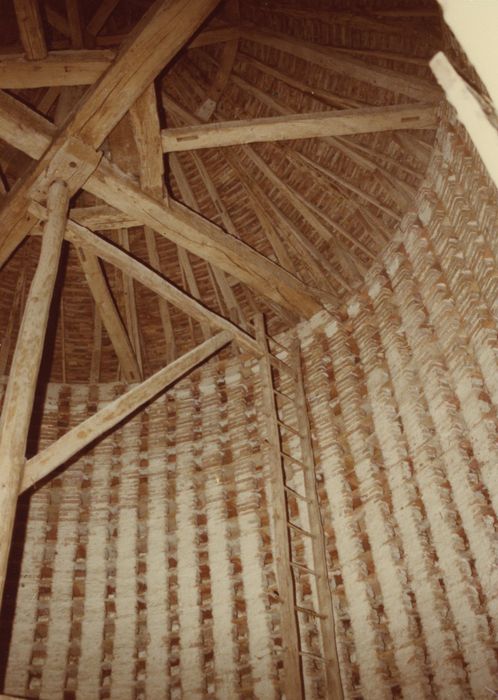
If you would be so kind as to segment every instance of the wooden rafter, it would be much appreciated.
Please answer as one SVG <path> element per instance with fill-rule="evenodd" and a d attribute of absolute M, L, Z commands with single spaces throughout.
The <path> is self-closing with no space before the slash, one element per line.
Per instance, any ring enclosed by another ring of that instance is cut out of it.
<path fill-rule="evenodd" d="M 195 150 L 206 148 L 216 148 L 249 143 L 337 136 L 404 129 L 431 129 L 436 127 L 436 109 L 434 104 L 407 104 L 384 107 L 372 107 L 261 118 L 239 120 L 198 125 L 162 130 L 162 145 L 165 152 Z"/>
<path fill-rule="evenodd" d="M 238 26 L 227 24 L 218 27 L 205 29 L 201 32 L 188 43 L 188 48 L 192 49 L 215 44 L 229 42 L 239 38 L 239 34 Z"/>
<path fill-rule="evenodd" d="M 334 11 L 330 9 L 294 8 L 284 5 L 271 2 L 271 4 L 265 3 L 260 8 L 268 11 L 272 13 L 279 13 L 295 18 L 293 19 L 310 21 L 311 20 L 320 21 L 326 24 L 341 24 L 346 25 L 350 30 L 351 28 L 365 31 L 376 31 L 389 34 L 402 34 L 406 32 L 407 28 L 406 24 L 400 24 L 391 22 L 381 21 L 371 14 L 366 12 L 355 14 L 348 12 Z M 429 38 L 428 34 L 418 30 L 416 25 L 410 24 L 409 29 L 418 40 L 422 40 L 426 46 Z"/>
<path fill-rule="evenodd" d="M 151 84 L 138 99 L 130 109 L 130 119 L 134 140 L 139 157 L 140 181 L 143 190 L 157 199 L 163 201 L 167 196 L 166 189 L 164 185 L 164 163 L 161 151 L 160 125 L 157 107 L 155 85 Z M 166 344 L 166 355 L 169 361 L 173 360 L 176 354 L 174 333 L 168 304 L 162 298 L 158 299 L 160 317 Z M 160 260 L 155 235 L 151 227 L 144 227 L 144 233 L 149 261 L 154 270 L 160 271 Z"/>
<path fill-rule="evenodd" d="M 196 112 L 196 116 L 202 121 L 206 121 L 210 118 L 214 111 L 218 101 L 228 81 L 236 59 L 239 41 L 237 36 L 229 41 L 224 45 L 219 68 L 215 77 L 207 91 L 204 102 L 199 107 Z M 227 19 L 233 24 L 237 24 L 240 18 L 239 7 L 239 0 L 228 0 L 225 4 L 225 11 L 227 15 Z"/>
<path fill-rule="evenodd" d="M 53 7 L 51 3 L 45 1 L 44 8 L 45 16 L 48 23 L 51 26 L 59 33 L 66 37 L 71 38 L 71 34 L 68 21 L 66 17 Z"/>
<path fill-rule="evenodd" d="M 20 37 L 27 59 L 31 60 L 44 59 L 47 54 L 47 50 L 42 22 L 40 13 L 38 0 L 14 0 L 14 7 L 18 24 Z"/>
<path fill-rule="evenodd" d="M 115 266 L 199 322 L 206 322 L 215 329 L 229 331 L 237 342 L 247 351 L 258 354 L 259 346 L 249 334 L 227 319 L 208 309 L 199 302 L 189 296 L 144 264 L 134 258 L 118 246 L 104 239 L 68 218 L 65 237 L 76 246 L 90 252 L 105 261 Z M 34 203 L 30 206 L 37 218 L 42 219 L 46 217 L 45 209 L 41 205 Z"/>
<path fill-rule="evenodd" d="M 124 308 L 124 317 L 129 337 L 140 369 L 142 369 L 142 355 L 136 299 L 136 291 L 133 279 L 126 274 L 122 272 L 122 288 Z M 130 242 L 128 229 L 120 229 L 118 232 L 118 242 L 121 248 L 130 254 Z"/>
<path fill-rule="evenodd" d="M 180 163 L 176 156 L 170 157 L 170 168 L 175 180 L 182 199 L 186 205 L 196 211 L 200 210 L 194 194 L 190 186 Z M 232 290 L 226 280 L 225 273 L 217 269 L 207 262 L 208 271 L 215 293 L 218 299 L 218 287 L 219 287 L 227 309 L 236 308 L 237 304 Z M 188 279 L 188 267 L 190 263 L 187 252 L 178 246 L 179 261 Z M 219 307 L 223 314 L 223 306 L 219 298 Z"/>
<path fill-rule="evenodd" d="M 90 253 L 80 247 L 78 254 L 81 266 L 104 326 L 108 334 L 120 363 L 124 378 L 131 383 L 141 379 L 142 373 L 134 351 L 107 283 L 97 256 Z"/>
<path fill-rule="evenodd" d="M 283 72 L 274 67 L 267 64 L 242 51 L 239 51 L 238 58 L 248 65 L 253 66 L 266 75 L 270 76 L 303 93 L 324 104 L 333 107 L 344 109 L 364 106 L 362 102 L 356 99 L 332 94 L 330 91 L 313 84 L 300 80 L 296 77 Z"/>
<path fill-rule="evenodd" d="M 418 101 L 436 101 L 441 98 L 441 93 L 437 86 L 428 80 L 389 69 L 364 61 L 350 57 L 327 47 L 296 39 L 282 34 L 272 33 L 253 27 L 241 26 L 240 31 L 241 37 L 284 52 L 313 63 L 333 72 L 368 83 L 395 93 L 404 95 Z"/>
<path fill-rule="evenodd" d="M 84 45 L 84 29 L 82 23 L 80 12 L 80 8 L 78 4 L 78 0 L 65 0 L 67 18 L 68 20 L 70 35 L 72 47 L 75 49 L 81 49 Z"/>
<path fill-rule="evenodd" d="M 232 337 L 228 331 L 219 333 L 177 359 L 141 383 L 134 387 L 82 422 L 35 456 L 26 462 L 21 487 L 21 493 L 44 478 L 90 444 L 108 432 L 134 412 L 162 392 L 165 388 L 183 377 L 231 341 Z"/>
<path fill-rule="evenodd" d="M 104 26 L 120 0 L 102 0 L 94 13 L 87 26 L 87 33 L 92 36 L 97 36 L 98 34 Z"/>

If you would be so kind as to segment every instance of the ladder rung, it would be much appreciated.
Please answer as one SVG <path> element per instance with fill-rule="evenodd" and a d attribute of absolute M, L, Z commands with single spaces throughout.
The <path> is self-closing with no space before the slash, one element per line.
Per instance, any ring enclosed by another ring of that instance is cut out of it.
<path fill-rule="evenodd" d="M 294 377 L 296 373 L 294 369 L 289 365 L 273 355 L 269 352 L 268 356 L 270 364 L 276 369 L 278 369 Z"/>
<path fill-rule="evenodd" d="M 301 570 L 305 571 L 305 572 L 318 578 L 320 576 L 316 572 L 305 565 L 300 563 L 291 561 L 290 563 L 291 567 Z"/>
<path fill-rule="evenodd" d="M 311 538 L 314 538 L 314 535 L 308 531 L 297 525 L 288 521 L 287 523 L 288 527 L 302 534 Z"/>
<path fill-rule="evenodd" d="M 280 454 L 285 458 L 289 459 L 289 460 L 294 462 L 299 465 L 303 468 L 308 469 L 311 467 L 300 460 L 296 458 L 281 450 L 280 449 Z"/>
<path fill-rule="evenodd" d="M 295 605 L 295 609 L 299 612 L 300 612 L 304 614 L 308 614 L 314 617 L 322 619 L 326 619 L 326 616 L 315 611 L 314 609 L 308 608 L 302 607 L 304 606 Z"/>
<path fill-rule="evenodd" d="M 293 489 L 290 487 L 286 485 L 284 485 L 284 489 L 289 493 L 300 500 L 301 500 L 308 503 L 312 503 L 311 499 L 310 499 L 303 495 L 297 492 Z"/>
<path fill-rule="evenodd" d="M 274 394 L 292 403 L 294 403 L 294 399 L 293 399 L 289 396 L 286 394 L 273 387 L 273 390 Z"/>
<path fill-rule="evenodd" d="M 299 655 L 304 656 L 308 656 L 315 659 L 325 662 L 327 660 L 322 656 L 313 652 L 305 651 L 299 651 Z"/>
<path fill-rule="evenodd" d="M 277 418 L 276 420 L 277 420 L 278 425 L 287 430 L 300 437 L 300 435 L 299 431 Z"/>

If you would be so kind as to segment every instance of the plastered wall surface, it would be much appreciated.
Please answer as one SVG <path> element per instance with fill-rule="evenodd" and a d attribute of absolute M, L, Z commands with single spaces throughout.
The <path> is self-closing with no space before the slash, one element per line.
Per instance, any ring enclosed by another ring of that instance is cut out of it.
<path fill-rule="evenodd" d="M 278 616 L 268 592 L 275 588 L 269 523 L 267 470 L 261 457 L 257 423 L 254 371 L 240 363 L 226 371 L 215 366 L 189 379 L 152 404 L 32 496 L 6 676 L 5 692 L 44 698 L 218 697 L 274 697 L 277 670 Z M 125 389 L 120 384 L 88 388 L 52 385 L 46 398 L 41 446 Z"/>
<path fill-rule="evenodd" d="M 498 285 L 497 198 L 481 164 L 450 111 L 443 109 L 436 149 L 413 214 L 405 217 L 396 238 L 372 272 L 364 288 L 333 321 L 325 315 L 301 327 L 300 334 L 306 362 L 308 398 L 321 468 L 322 500 L 337 615 L 339 650 L 347 696 L 371 698 L 487 698 L 498 691 L 497 641 L 496 636 L 498 591 L 497 538 L 498 443 L 497 438 Z"/>
<path fill-rule="evenodd" d="M 346 698 L 489 698 L 498 688 L 497 638 L 498 592 L 497 542 L 498 470 L 498 279 L 497 198 L 480 162 L 449 109 L 443 108 L 436 148 L 413 212 L 404 217 L 393 242 L 341 313 L 322 313 L 298 328 L 318 467 L 317 474 L 336 615 L 339 658 Z M 232 359 L 228 364 L 210 366 L 152 404 L 32 497 L 6 673 L 6 692 L 42 698 L 277 698 L 279 618 L 274 592 L 269 486 L 255 364 Z M 41 433 L 43 446 L 124 388 L 117 385 L 94 387 L 51 386 Z M 314 697 L 320 697 L 320 684 L 307 686 Z"/>

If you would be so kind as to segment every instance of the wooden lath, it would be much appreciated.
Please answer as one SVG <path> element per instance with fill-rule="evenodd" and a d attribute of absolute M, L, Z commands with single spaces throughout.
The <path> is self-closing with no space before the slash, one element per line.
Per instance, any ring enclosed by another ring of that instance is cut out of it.
<path fill-rule="evenodd" d="M 332 71 L 355 79 L 360 80 L 395 93 L 404 95 L 418 101 L 437 101 L 441 96 L 440 92 L 434 84 L 427 80 L 375 65 L 362 60 L 352 58 L 327 47 L 299 40 L 282 34 L 272 33 L 254 27 L 240 26 L 240 33 L 242 37 L 291 54 Z"/>

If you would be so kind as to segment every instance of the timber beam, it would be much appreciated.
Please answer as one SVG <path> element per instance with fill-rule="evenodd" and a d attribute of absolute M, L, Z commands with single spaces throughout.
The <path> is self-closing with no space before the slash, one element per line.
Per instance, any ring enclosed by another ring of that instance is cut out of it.
<path fill-rule="evenodd" d="M 432 129 L 437 126 L 436 105 L 420 103 L 389 106 L 339 110 L 222 122 L 167 129 L 162 131 L 162 144 L 164 152 L 187 151 L 208 148 L 215 148 L 260 142 L 329 137 L 405 129 Z"/>
<path fill-rule="evenodd" d="M 69 189 L 64 181 L 58 180 L 50 184 L 47 201 L 47 219 L 37 268 L 29 292 L 9 375 L 0 422 L 0 511 L 2 515 L 0 523 L 0 602 L 5 580 L 18 496 L 24 467 L 26 446 L 39 370 L 42 356 L 52 297 L 58 271 L 69 202 Z"/>
<path fill-rule="evenodd" d="M 14 7 L 18 24 L 20 37 L 26 56 L 28 60 L 44 59 L 47 54 L 47 49 L 39 7 L 38 0 L 14 0 Z"/>
<path fill-rule="evenodd" d="M 17 54 L 0 56 L 0 89 L 21 89 L 55 86 L 93 85 L 113 62 L 115 55 L 112 50 L 82 50 L 73 50 L 49 52 L 47 56 L 39 60 L 28 59 L 26 56 Z"/>
<path fill-rule="evenodd" d="M 129 382 L 139 381 L 143 376 L 137 358 L 105 277 L 97 256 L 91 254 L 82 250 L 78 249 L 78 256 L 82 269 L 100 315 L 119 361 L 125 379 Z"/>
<path fill-rule="evenodd" d="M 44 478 L 90 444 L 104 435 L 142 406 L 156 397 L 167 387 L 182 378 L 215 353 L 232 341 L 232 335 L 224 330 L 175 360 L 143 382 L 132 388 L 122 395 L 69 431 L 42 451 L 26 462 L 21 487 L 21 493 L 39 481 Z"/>

